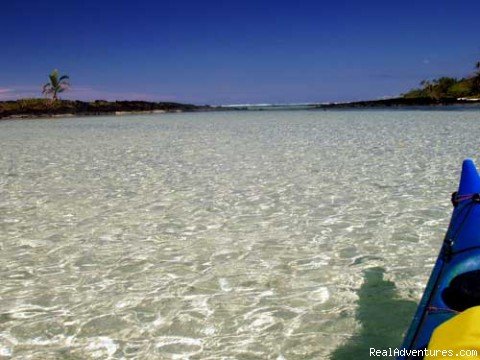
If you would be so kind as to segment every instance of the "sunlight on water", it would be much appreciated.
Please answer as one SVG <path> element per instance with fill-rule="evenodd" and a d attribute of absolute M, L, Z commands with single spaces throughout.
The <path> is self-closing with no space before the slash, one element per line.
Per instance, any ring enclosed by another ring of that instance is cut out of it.
<path fill-rule="evenodd" d="M 378 347 L 399 341 L 435 260 L 450 214 L 449 194 L 456 188 L 461 161 L 467 156 L 478 160 L 479 113 L 463 111 L 307 111 L 303 112 L 235 112 L 0 122 L 0 357 L 20 359 L 302 359 L 321 358 L 346 359 L 371 341 Z M 381 323 L 396 309 L 404 315 L 396 329 Z M 378 343 L 378 328 L 390 333 L 389 342 Z M 387 313 L 376 315 L 378 293 L 378 309 Z"/>

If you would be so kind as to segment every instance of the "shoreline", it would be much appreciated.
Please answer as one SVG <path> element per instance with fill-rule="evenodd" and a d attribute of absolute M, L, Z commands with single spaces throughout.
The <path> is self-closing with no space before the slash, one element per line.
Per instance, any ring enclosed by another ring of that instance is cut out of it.
<path fill-rule="evenodd" d="M 210 111 L 208 110 L 175 110 L 171 111 L 157 110 L 151 111 L 123 111 L 111 112 L 89 113 L 62 113 L 54 114 L 44 113 L 35 115 L 25 114 L 18 114 L 0 117 L 0 121 L 5 120 L 21 120 L 56 119 L 60 118 L 83 117 L 108 116 L 114 116 L 118 117 L 136 115 L 166 114 L 172 114 L 190 112 L 197 112 Z"/>
<path fill-rule="evenodd" d="M 226 111 L 232 110 L 243 111 L 282 110 L 288 109 L 295 110 L 311 110 L 358 109 L 430 109 L 446 108 L 456 106 L 462 106 L 476 108 L 480 108 L 480 99 L 467 99 L 445 98 L 441 99 L 423 98 L 404 98 L 400 97 L 377 100 L 372 100 L 345 102 L 319 103 L 305 104 L 259 104 L 231 105 L 218 107 Z"/>
<path fill-rule="evenodd" d="M 393 98 L 377 100 L 371 100 L 339 103 L 321 104 L 320 107 L 325 109 L 332 108 L 372 108 L 383 107 L 387 108 L 394 107 L 403 107 L 407 108 L 416 107 L 443 107 L 459 105 L 462 106 L 475 106 L 480 105 L 480 101 L 478 99 L 456 98 L 439 98 L 439 99 L 419 97 L 420 98 L 412 98 L 396 97 L 398 98 Z"/>
<path fill-rule="evenodd" d="M 223 111 L 255 111 L 278 110 L 333 110 L 384 109 L 447 109 L 455 106 L 459 106 L 476 110 L 480 110 L 480 99 L 470 99 L 462 98 L 458 99 L 448 98 L 441 99 L 423 98 L 391 98 L 390 99 L 359 101 L 352 102 L 299 104 L 285 105 L 278 104 L 264 105 L 230 105 L 226 106 L 194 105 L 190 104 L 137 101 L 120 101 L 110 102 L 99 100 L 88 102 L 65 100 L 59 100 L 54 103 L 44 99 L 31 99 L 12 101 L 0 101 L 0 120 L 41 119 L 51 119 L 67 117 L 116 116 L 183 113 L 188 112 Z"/>
<path fill-rule="evenodd" d="M 140 114 L 155 114 L 206 111 L 210 110 L 212 107 L 188 104 L 165 102 L 127 101 L 116 101 L 112 102 L 101 100 L 97 100 L 90 102 L 67 100 L 59 100 L 54 102 L 44 99 L 23 99 L 14 101 L 0 101 L 0 120 L 25 119 L 41 119 L 65 117 L 88 116 L 120 116 Z"/>

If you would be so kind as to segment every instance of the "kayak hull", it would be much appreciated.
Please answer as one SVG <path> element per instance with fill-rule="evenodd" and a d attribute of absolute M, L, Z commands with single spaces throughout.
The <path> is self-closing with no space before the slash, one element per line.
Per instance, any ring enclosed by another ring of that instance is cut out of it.
<path fill-rule="evenodd" d="M 480 193 L 480 178 L 472 160 L 466 159 L 463 164 L 459 188 L 452 198 L 455 206 L 447 232 L 440 252 L 413 320 L 406 334 L 402 347 L 404 355 L 397 357 L 397 360 L 416 359 L 407 355 L 413 350 L 422 350 L 426 348 L 433 332 L 440 325 L 457 314 L 451 303 L 446 303 L 444 293 L 451 283 L 451 281 L 459 275 L 480 269 L 480 204 L 479 197 L 474 194 Z"/>

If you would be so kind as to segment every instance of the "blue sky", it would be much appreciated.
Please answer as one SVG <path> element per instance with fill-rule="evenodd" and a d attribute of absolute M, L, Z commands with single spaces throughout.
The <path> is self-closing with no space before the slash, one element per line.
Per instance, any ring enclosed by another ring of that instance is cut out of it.
<path fill-rule="evenodd" d="M 446 75 L 462 77 L 472 73 L 474 63 L 480 59 L 480 0 L 427 0 L 303 1 L 164 1 L 144 0 L 128 1 L 26 0 L 4 2 L 1 14 L 0 99 L 41 96 L 40 89 L 52 69 L 57 68 L 71 77 L 72 89 L 64 98 L 87 99 L 137 99 L 216 104 L 249 103 L 285 103 L 339 101 L 379 98 L 397 95 L 418 84 L 420 80 Z"/>

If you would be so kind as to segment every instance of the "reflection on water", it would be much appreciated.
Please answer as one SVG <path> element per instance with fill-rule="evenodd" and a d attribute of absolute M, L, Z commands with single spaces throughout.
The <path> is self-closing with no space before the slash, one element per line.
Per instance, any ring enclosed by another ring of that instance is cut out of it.
<path fill-rule="evenodd" d="M 403 338 L 403 332 L 409 325 L 417 306 L 416 302 L 400 299 L 396 291 L 394 283 L 383 279 L 385 269 L 379 267 L 367 269 L 364 272 L 365 280 L 358 292 L 358 306 L 356 318 L 361 325 L 361 329 L 358 333 L 353 335 L 347 342 L 333 352 L 330 360 L 351 360 L 369 357 L 371 347 L 377 350 L 384 350 L 400 348 Z M 390 357 L 376 357 L 379 359 L 387 359 Z"/>
<path fill-rule="evenodd" d="M 368 346 L 396 345 L 409 322 L 414 303 L 419 299 L 438 250 L 450 213 L 449 195 L 456 185 L 459 167 L 464 156 L 477 157 L 480 123 L 476 112 L 380 111 L 339 111 L 267 112 L 236 112 L 0 122 L 0 356 L 17 359 L 320 359 L 331 356 L 339 360 Z M 385 321 L 398 315 L 397 307 L 406 315 L 404 320 Z"/>

